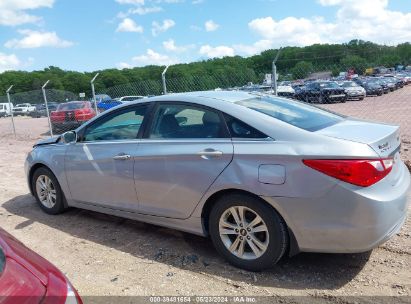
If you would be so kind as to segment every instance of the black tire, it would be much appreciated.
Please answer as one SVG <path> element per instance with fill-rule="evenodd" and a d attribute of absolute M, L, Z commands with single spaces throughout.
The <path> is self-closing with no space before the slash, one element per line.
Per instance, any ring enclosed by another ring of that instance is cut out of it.
<path fill-rule="evenodd" d="M 251 271 L 261 271 L 271 268 L 282 258 L 288 247 L 289 239 L 287 231 L 287 227 L 284 221 L 281 217 L 271 206 L 255 197 L 241 194 L 230 194 L 219 199 L 211 211 L 209 219 L 209 230 L 211 238 L 216 249 L 229 263 L 239 268 Z M 243 206 L 250 209 L 261 217 L 268 228 L 269 240 L 267 249 L 261 256 L 251 260 L 244 259 L 236 256 L 229 251 L 220 236 L 219 229 L 219 222 L 221 217 L 227 210 L 234 206 Z"/>
<path fill-rule="evenodd" d="M 34 172 L 31 183 L 32 185 L 33 192 L 37 202 L 42 210 L 48 214 L 55 215 L 59 214 L 65 211 L 66 207 L 65 202 L 65 198 L 57 179 L 54 175 L 47 167 L 41 167 Z M 56 198 L 55 205 L 51 208 L 46 207 L 40 200 L 37 193 L 36 188 L 36 182 L 38 177 L 44 175 L 51 179 L 53 185 L 56 192 Z"/>

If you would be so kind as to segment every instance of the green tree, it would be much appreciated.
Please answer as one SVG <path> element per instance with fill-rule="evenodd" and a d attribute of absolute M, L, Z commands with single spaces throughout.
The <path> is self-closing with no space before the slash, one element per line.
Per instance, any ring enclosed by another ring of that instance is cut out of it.
<path fill-rule="evenodd" d="M 294 79 L 301 79 L 305 78 L 311 74 L 314 70 L 313 64 L 311 62 L 301 61 L 300 61 L 291 69 L 291 73 L 292 73 Z"/>

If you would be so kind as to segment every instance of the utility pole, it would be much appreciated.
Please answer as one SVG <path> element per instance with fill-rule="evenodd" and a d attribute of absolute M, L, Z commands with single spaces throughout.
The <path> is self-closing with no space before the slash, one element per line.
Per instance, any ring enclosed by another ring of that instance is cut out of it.
<path fill-rule="evenodd" d="M 272 63 L 272 80 L 271 84 L 272 88 L 273 91 L 275 96 L 277 96 L 277 72 L 276 63 L 278 59 L 282 48 L 280 48 L 277 52 L 277 53 Z"/>
<path fill-rule="evenodd" d="M 166 78 L 165 76 L 168 69 L 170 65 L 167 65 L 165 69 L 164 70 L 161 75 L 162 77 L 163 90 L 163 94 L 166 95 L 167 93 Z"/>

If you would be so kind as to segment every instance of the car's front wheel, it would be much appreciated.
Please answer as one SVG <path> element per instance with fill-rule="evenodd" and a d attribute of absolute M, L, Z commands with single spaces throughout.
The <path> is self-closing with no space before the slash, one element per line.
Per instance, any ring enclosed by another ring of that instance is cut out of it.
<path fill-rule="evenodd" d="M 46 213 L 55 215 L 61 213 L 65 210 L 65 206 L 64 202 L 65 198 L 57 179 L 51 171 L 44 167 L 40 167 L 42 168 L 37 169 L 33 175 L 32 182 L 32 187 L 36 199 L 39 205 Z"/>
<path fill-rule="evenodd" d="M 240 194 L 233 194 L 222 197 L 218 201 L 210 213 L 209 224 L 209 229 L 211 238 L 218 252 L 232 264 L 237 267 L 252 271 L 259 271 L 273 267 L 281 258 L 284 254 L 288 246 L 288 237 L 286 225 L 278 213 L 268 205 L 257 198 L 251 196 Z"/>

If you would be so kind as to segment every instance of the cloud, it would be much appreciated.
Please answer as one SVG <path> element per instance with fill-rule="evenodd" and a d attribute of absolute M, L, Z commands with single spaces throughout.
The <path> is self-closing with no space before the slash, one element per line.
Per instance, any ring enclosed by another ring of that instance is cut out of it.
<path fill-rule="evenodd" d="M 175 22 L 171 19 L 165 19 L 161 24 L 156 21 L 155 20 L 152 24 L 152 32 L 153 36 L 156 36 L 160 33 L 165 32 L 169 29 L 175 26 Z"/>
<path fill-rule="evenodd" d="M 200 4 L 204 3 L 205 0 L 193 0 L 192 3 L 192 4 L 197 5 L 195 4 Z"/>
<path fill-rule="evenodd" d="M 200 51 L 199 50 L 200 55 L 204 55 L 208 57 L 209 58 L 221 58 L 227 56 L 234 56 L 235 52 L 233 48 L 226 46 L 222 46 L 212 47 L 209 45 L 205 45 L 201 46 Z"/>
<path fill-rule="evenodd" d="M 163 11 L 163 8 L 158 6 L 147 7 L 143 6 L 139 6 L 137 7 L 128 9 L 128 11 L 126 12 L 122 12 L 118 13 L 117 17 L 121 19 L 127 18 L 128 16 L 133 15 L 145 15 L 153 13 L 155 13 Z"/>
<path fill-rule="evenodd" d="M 166 51 L 171 52 L 180 53 L 188 51 L 190 49 L 196 48 L 195 47 L 195 45 L 193 44 L 182 46 L 178 46 L 176 45 L 174 40 L 172 39 L 170 39 L 162 42 L 163 46 Z"/>
<path fill-rule="evenodd" d="M 220 26 L 212 20 L 209 20 L 205 22 L 205 30 L 208 32 L 216 31 Z"/>
<path fill-rule="evenodd" d="M 172 64 L 177 62 L 177 60 L 173 59 L 169 56 L 158 53 L 151 49 L 147 49 L 146 53 L 132 58 L 133 65 L 137 66 L 156 65 L 161 65 L 159 66 Z"/>
<path fill-rule="evenodd" d="M 133 20 L 129 18 L 125 18 L 118 26 L 116 30 L 118 32 L 130 32 L 143 33 L 144 30 L 142 26 L 136 24 Z"/>
<path fill-rule="evenodd" d="M 239 44 L 233 45 L 233 49 L 234 49 L 236 54 L 242 55 L 249 56 L 260 53 L 265 50 L 273 48 L 274 43 L 270 40 L 264 40 L 264 39 L 258 41 L 251 45 Z"/>
<path fill-rule="evenodd" d="M 29 23 L 39 23 L 43 20 L 41 17 L 27 13 L 26 10 L 32 10 L 45 7 L 50 8 L 54 5 L 54 0 L 0 0 L 0 25 L 13 26 Z"/>
<path fill-rule="evenodd" d="M 4 46 L 8 48 L 23 49 L 37 48 L 44 47 L 64 48 L 72 46 L 74 44 L 73 42 L 61 39 L 55 32 L 45 32 L 29 30 L 19 30 L 18 32 L 25 37 L 18 39 L 13 39 L 6 42 Z"/>
<path fill-rule="evenodd" d="M 334 22 L 327 22 L 321 17 L 301 18 L 289 17 L 282 19 L 276 20 L 271 17 L 259 18 L 250 21 L 248 25 L 251 31 L 266 40 L 272 41 L 272 46 L 275 47 L 289 45 L 303 46 L 318 43 L 338 43 L 345 42 L 355 39 L 360 39 L 377 43 L 392 44 L 411 41 L 411 13 L 405 13 L 388 9 L 389 0 L 316 0 L 320 5 L 327 6 L 336 6 L 337 10 Z"/>
<path fill-rule="evenodd" d="M 18 57 L 14 54 L 12 54 L 8 55 L 0 52 L 0 73 L 1 73 L 8 70 L 14 70 L 21 66 L 21 62 Z"/>
<path fill-rule="evenodd" d="M 121 62 L 117 64 L 117 68 L 121 70 L 125 69 L 129 69 L 132 68 L 132 65 L 128 64 L 130 63 L 123 62 Z"/>

